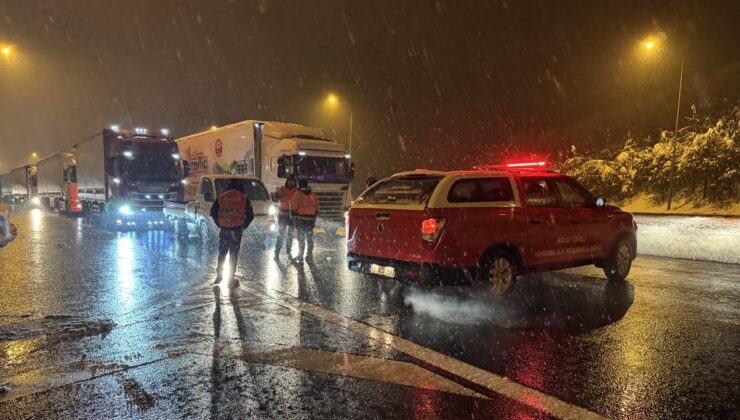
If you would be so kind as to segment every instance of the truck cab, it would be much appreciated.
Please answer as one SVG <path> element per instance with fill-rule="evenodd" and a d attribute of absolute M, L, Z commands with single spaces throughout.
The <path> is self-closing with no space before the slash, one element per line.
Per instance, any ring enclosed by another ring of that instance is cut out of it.
<path fill-rule="evenodd" d="M 345 211 L 349 206 L 351 198 L 350 183 L 354 175 L 354 169 L 350 155 L 346 153 L 343 145 L 319 140 L 297 139 L 284 139 L 271 148 L 270 170 L 268 178 L 268 184 L 271 190 L 283 185 L 287 176 L 292 175 L 297 179 L 306 179 L 313 190 L 318 196 L 321 209 L 321 218 L 342 220 Z"/>
<path fill-rule="evenodd" d="M 11 192 L 11 198 L 12 202 L 23 204 L 29 204 L 36 206 L 40 204 L 37 192 L 37 169 L 36 165 L 23 165 L 23 166 L 16 168 L 11 171 L 11 179 L 12 183 Z"/>
<path fill-rule="evenodd" d="M 626 278 L 636 254 L 636 226 L 632 215 L 606 203 L 603 198 L 595 198 L 573 178 L 542 168 L 537 161 L 534 168 L 523 166 L 486 167 L 468 171 L 432 171 L 420 170 L 400 173 L 374 184 L 353 203 L 347 220 L 348 252 L 347 260 L 350 269 L 388 277 L 408 277 L 435 283 L 461 279 L 472 279 L 488 284 L 494 293 L 502 295 L 511 289 L 518 274 L 529 271 L 550 270 L 592 264 L 603 268 L 608 279 L 618 281 Z"/>
<path fill-rule="evenodd" d="M 183 240 L 192 235 L 196 236 L 201 242 L 206 243 L 211 241 L 218 236 L 219 229 L 210 216 L 211 208 L 218 195 L 224 192 L 232 180 L 239 180 L 252 206 L 255 218 L 248 230 L 264 235 L 274 229 L 272 217 L 275 211 L 270 201 L 269 194 L 261 181 L 255 177 L 234 175 L 205 175 L 200 178 L 195 189 L 190 189 L 191 195 L 184 201 L 164 201 L 164 215 L 172 224 L 179 239 Z"/>

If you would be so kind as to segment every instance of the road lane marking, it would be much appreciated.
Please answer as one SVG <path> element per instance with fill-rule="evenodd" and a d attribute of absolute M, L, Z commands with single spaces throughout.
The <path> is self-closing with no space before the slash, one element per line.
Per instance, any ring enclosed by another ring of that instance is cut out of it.
<path fill-rule="evenodd" d="M 302 312 L 307 313 L 327 322 L 337 325 L 371 339 L 378 341 L 412 357 L 464 380 L 484 388 L 497 394 L 503 395 L 520 403 L 563 419 L 600 419 L 604 417 L 587 409 L 568 403 L 548 394 L 445 355 L 364 323 L 352 319 L 318 306 L 302 301 L 279 290 L 268 288 L 258 283 L 237 276 L 240 280 L 241 284 L 255 293 L 262 294 L 291 306 Z"/>

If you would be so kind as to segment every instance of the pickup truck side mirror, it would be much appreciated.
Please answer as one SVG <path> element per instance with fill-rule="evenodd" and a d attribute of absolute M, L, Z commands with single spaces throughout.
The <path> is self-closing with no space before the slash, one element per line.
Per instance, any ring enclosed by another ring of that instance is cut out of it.
<path fill-rule="evenodd" d="M 374 177 L 370 176 L 372 177 L 368 177 L 365 182 L 366 188 L 370 188 L 373 185 L 379 181 Z"/>
<path fill-rule="evenodd" d="M 208 202 L 212 202 L 213 200 L 213 196 L 211 192 L 205 192 L 203 195 L 203 197 L 204 201 Z"/>
<path fill-rule="evenodd" d="M 605 207 L 607 203 L 605 199 L 601 197 L 597 197 L 594 201 L 594 203 L 597 208 L 601 208 Z"/>

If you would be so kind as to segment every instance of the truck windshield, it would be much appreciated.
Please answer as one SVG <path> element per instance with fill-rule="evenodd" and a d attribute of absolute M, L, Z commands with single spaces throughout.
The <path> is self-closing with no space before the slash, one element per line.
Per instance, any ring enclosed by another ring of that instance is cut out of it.
<path fill-rule="evenodd" d="M 269 201 L 269 196 L 265 188 L 261 182 L 256 180 L 242 179 L 244 180 L 239 180 L 242 186 L 242 188 L 245 194 L 250 200 L 255 201 L 253 200 Z M 215 179 L 216 189 L 216 194 L 219 195 L 226 190 L 231 179 Z"/>
<path fill-rule="evenodd" d="M 393 178 L 378 182 L 357 199 L 357 203 L 368 204 L 404 204 L 417 205 L 421 204 L 426 205 L 442 176 L 430 176 L 426 175 L 420 176 L 413 175 Z"/>
<path fill-rule="evenodd" d="M 343 158 L 308 156 L 294 156 L 294 164 L 295 166 L 294 175 L 299 178 L 305 178 L 314 183 L 345 183 L 349 182 L 349 160 Z"/>
<path fill-rule="evenodd" d="M 126 175 L 132 179 L 143 181 L 155 181 L 168 182 L 180 179 L 177 161 L 168 153 L 158 153 L 147 154 L 141 153 L 131 160 L 125 159 L 126 163 Z"/>

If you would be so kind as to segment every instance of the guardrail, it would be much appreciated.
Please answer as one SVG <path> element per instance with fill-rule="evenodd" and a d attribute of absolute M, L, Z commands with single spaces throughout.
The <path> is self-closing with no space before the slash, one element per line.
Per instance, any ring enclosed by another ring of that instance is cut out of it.
<path fill-rule="evenodd" d="M 0 246 L 3 246 L 7 243 L 14 239 L 14 233 L 11 227 L 9 213 L 10 215 L 10 209 L 8 205 L 0 203 Z"/>

